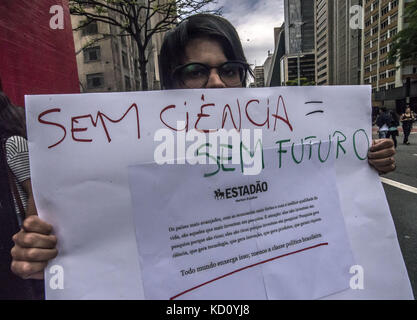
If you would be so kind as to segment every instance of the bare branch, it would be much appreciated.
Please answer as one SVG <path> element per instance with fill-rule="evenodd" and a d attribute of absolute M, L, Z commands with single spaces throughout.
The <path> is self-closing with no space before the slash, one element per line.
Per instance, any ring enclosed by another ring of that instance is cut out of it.
<path fill-rule="evenodd" d="M 162 1 L 158 0 L 70 0 L 70 13 L 77 16 L 82 16 L 86 18 L 75 30 L 79 30 L 87 26 L 92 22 L 97 21 L 118 27 L 122 31 L 116 36 L 131 36 L 135 41 L 138 50 L 141 76 L 142 89 L 147 90 L 146 67 L 152 51 L 152 38 L 155 34 L 167 31 L 184 19 L 191 15 L 198 13 L 204 13 L 221 14 L 221 8 L 217 9 L 207 9 L 208 4 L 213 5 L 217 4 L 217 0 L 166 0 Z M 93 44 L 116 35 L 105 35 L 95 39 L 82 48 L 77 54 L 87 47 L 91 47 Z"/>
<path fill-rule="evenodd" d="M 82 52 L 86 49 L 90 48 L 91 47 L 95 44 L 104 40 L 107 38 L 109 38 L 105 36 L 107 35 L 103 35 L 103 37 L 97 38 L 94 39 L 90 41 L 85 45 L 83 46 L 77 51 L 75 53 L 76 56 Z"/>

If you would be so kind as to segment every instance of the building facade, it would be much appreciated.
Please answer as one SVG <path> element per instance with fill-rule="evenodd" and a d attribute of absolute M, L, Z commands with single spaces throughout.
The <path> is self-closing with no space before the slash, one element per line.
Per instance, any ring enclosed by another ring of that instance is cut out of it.
<path fill-rule="evenodd" d="M 316 57 L 316 81 L 317 85 L 357 85 L 361 83 L 361 38 L 362 38 L 360 13 L 362 2 L 361 0 L 315 0 L 314 11 L 315 9 L 315 35 Z M 355 14 L 359 14 L 357 24 L 351 24 Z"/>
<path fill-rule="evenodd" d="M 136 43 L 130 35 L 122 35 L 118 27 L 106 23 L 94 21 L 80 30 L 74 32 L 74 41 L 75 45 L 80 87 L 81 92 L 105 92 L 136 91 L 141 90 L 141 82 L 139 64 L 139 55 Z M 163 34 L 159 33 L 153 36 L 150 44 L 147 49 L 146 56 L 148 57 L 147 70 L 147 80 L 149 90 L 156 90 L 160 89 L 160 84 L 158 64 L 158 55 L 162 44 Z M 85 18 L 75 15 L 71 17 L 73 28 L 78 27 Z M 117 21 L 121 21 L 123 17 L 109 10 L 108 14 Z M 151 25 L 155 25 L 158 15 L 155 15 L 151 21 Z M 85 10 L 93 10 L 88 8 Z"/>
<path fill-rule="evenodd" d="M 283 73 L 281 69 L 281 60 L 285 53 L 285 22 L 279 27 L 274 28 L 274 51 L 272 55 L 270 64 L 269 69 L 265 76 L 265 86 L 269 87 L 280 86 L 284 84 L 284 80 L 281 81 L 284 77 Z"/>
<path fill-rule="evenodd" d="M 305 78 L 308 82 L 312 82 L 316 80 L 315 73 L 315 63 L 314 22 L 314 1 L 308 0 L 284 0 L 285 24 L 284 23 L 285 42 L 285 53 L 281 60 L 281 85 L 285 85 L 290 81 L 294 81 L 301 78 Z"/>
<path fill-rule="evenodd" d="M 363 32 L 363 46 L 362 50 L 363 62 L 363 71 L 362 83 L 371 85 L 373 94 L 373 106 L 379 107 L 384 105 L 389 108 L 396 108 L 398 112 L 402 112 L 405 107 L 405 83 L 407 78 L 416 78 L 417 72 L 417 65 L 409 65 L 406 67 L 400 67 L 399 63 L 394 64 L 390 64 L 388 60 L 388 55 L 393 38 L 397 33 L 403 29 L 405 23 L 403 17 L 405 6 L 412 1 L 402 0 L 364 0 L 364 18 L 365 24 Z"/>
<path fill-rule="evenodd" d="M 265 86 L 264 75 L 264 66 L 255 66 L 254 71 L 254 85 L 251 87 L 263 87 Z"/>

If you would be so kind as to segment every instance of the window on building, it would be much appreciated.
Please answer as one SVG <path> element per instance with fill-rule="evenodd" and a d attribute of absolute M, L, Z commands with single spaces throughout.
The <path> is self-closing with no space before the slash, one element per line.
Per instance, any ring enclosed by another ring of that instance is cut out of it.
<path fill-rule="evenodd" d="M 381 30 L 386 28 L 388 25 L 388 19 L 384 20 L 381 24 Z"/>
<path fill-rule="evenodd" d="M 318 68 L 317 72 L 320 72 L 326 69 L 327 68 L 327 64 L 324 65 L 319 68 Z"/>
<path fill-rule="evenodd" d="M 121 42 L 123 46 L 126 46 L 127 45 L 126 41 L 126 37 L 125 36 L 121 36 Z"/>
<path fill-rule="evenodd" d="M 131 89 L 131 82 L 129 77 L 127 76 L 123 77 L 125 78 L 125 89 L 126 91 L 130 91 Z"/>
<path fill-rule="evenodd" d="M 396 28 L 394 28 L 389 31 L 390 37 L 391 37 L 395 36 L 398 32 L 398 29 Z"/>
<path fill-rule="evenodd" d="M 101 57 L 100 46 L 95 46 L 97 47 L 88 48 L 83 50 L 84 58 L 84 62 L 86 63 L 90 62 L 99 61 Z"/>
<path fill-rule="evenodd" d="M 396 22 L 398 17 L 398 13 L 394 13 L 394 14 L 390 16 L 390 24 Z"/>
<path fill-rule="evenodd" d="M 324 58 L 318 61 L 318 65 L 320 65 L 326 62 L 327 61 L 327 57 L 324 57 Z"/>
<path fill-rule="evenodd" d="M 82 28 L 82 35 L 84 36 L 89 35 L 93 35 L 98 33 L 98 26 L 97 21 L 93 21 L 88 23 L 87 24 L 87 25 Z"/>
<path fill-rule="evenodd" d="M 116 41 L 114 44 L 114 52 L 113 54 L 115 58 L 115 63 L 117 67 L 120 67 L 120 55 L 119 46 Z"/>
<path fill-rule="evenodd" d="M 102 73 L 96 73 L 94 74 L 87 74 L 87 88 L 89 89 L 93 89 L 100 88 L 104 87 L 104 74 Z"/>
<path fill-rule="evenodd" d="M 372 35 L 374 35 L 378 33 L 378 26 L 377 26 L 373 28 L 372 31 Z"/>
<path fill-rule="evenodd" d="M 377 82 L 377 76 L 373 76 L 372 75 L 371 80 L 372 83 Z"/>
<path fill-rule="evenodd" d="M 388 77 L 394 77 L 396 75 L 396 71 L 394 68 L 392 71 L 391 69 L 388 73 Z"/>
<path fill-rule="evenodd" d="M 122 64 L 124 68 L 129 68 L 128 59 L 126 52 L 122 51 Z"/>

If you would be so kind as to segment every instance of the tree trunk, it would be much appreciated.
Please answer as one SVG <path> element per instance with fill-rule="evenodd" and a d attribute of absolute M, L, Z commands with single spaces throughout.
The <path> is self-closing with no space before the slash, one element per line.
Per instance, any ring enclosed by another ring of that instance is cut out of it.
<path fill-rule="evenodd" d="M 147 75 L 147 65 L 148 61 L 146 58 L 146 47 L 141 46 L 141 45 L 138 40 L 139 39 L 135 39 L 137 45 L 139 57 L 139 64 L 141 83 L 141 87 L 142 91 L 146 91 L 149 90 L 148 80 Z"/>
<path fill-rule="evenodd" d="M 147 91 L 149 88 L 148 84 L 147 71 L 146 69 L 147 65 L 147 61 L 145 60 L 143 61 L 139 60 L 140 75 L 141 81 L 141 87 L 142 91 Z"/>

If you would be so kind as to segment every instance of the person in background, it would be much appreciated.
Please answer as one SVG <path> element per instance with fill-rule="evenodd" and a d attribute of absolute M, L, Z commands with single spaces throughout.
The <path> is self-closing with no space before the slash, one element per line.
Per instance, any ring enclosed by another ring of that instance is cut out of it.
<path fill-rule="evenodd" d="M 220 88 L 241 88 L 246 86 L 247 75 L 251 72 L 243 51 L 239 37 L 234 27 L 225 19 L 221 17 L 207 14 L 198 14 L 188 18 L 166 34 L 161 49 L 159 62 L 163 89 Z M 56 255 L 56 251 L 51 251 L 55 242 L 48 238 L 51 232 L 51 226 L 39 219 L 29 221 L 24 231 L 15 237 L 14 268 L 15 273 L 25 278 L 40 277 L 48 261 Z M 387 139 L 373 141 L 368 153 L 368 163 L 381 174 L 395 170 L 395 151 L 392 140 Z M 30 236 L 30 240 L 22 244 L 20 239 Z M 31 249 L 31 255 L 26 254 Z"/>
<path fill-rule="evenodd" d="M 417 119 L 414 113 L 409 106 L 405 110 L 405 112 L 401 115 L 400 120 L 402 123 L 403 132 L 404 136 L 403 144 L 409 145 L 409 136 L 411 132 L 413 126 L 413 122 Z"/>
<path fill-rule="evenodd" d="M 43 286 L 42 282 L 30 281 L 24 281 L 12 274 L 10 268 L 12 243 L 12 236 L 24 227 L 24 220 L 30 216 L 36 216 L 37 214 L 32 192 L 29 162 L 28 146 L 26 138 L 26 127 L 24 109 L 13 105 L 4 93 L 0 91 L 0 123 L 1 157 L 0 173 L 2 182 L 1 186 L 2 190 L 0 196 L 1 218 L 1 242 L 0 246 L 1 262 L 0 279 L 1 277 L 0 297 L 6 299 L 39 299 L 43 297 Z M 10 261 L 6 265 L 4 261 Z"/>
<path fill-rule="evenodd" d="M 380 115 L 378 117 L 376 121 L 376 124 L 379 128 L 378 135 L 379 133 L 379 138 L 382 139 L 387 138 L 387 135 L 389 131 L 389 125 L 391 124 L 392 120 L 390 112 L 384 107 L 382 107 L 381 110 L 382 111 Z"/>
<path fill-rule="evenodd" d="M 389 126 L 389 129 L 387 134 L 387 138 L 392 138 L 394 142 L 394 147 L 397 148 L 397 137 L 399 134 L 398 129 L 399 123 L 399 119 L 395 111 L 391 110 L 390 113 L 392 121 L 391 122 Z"/>

